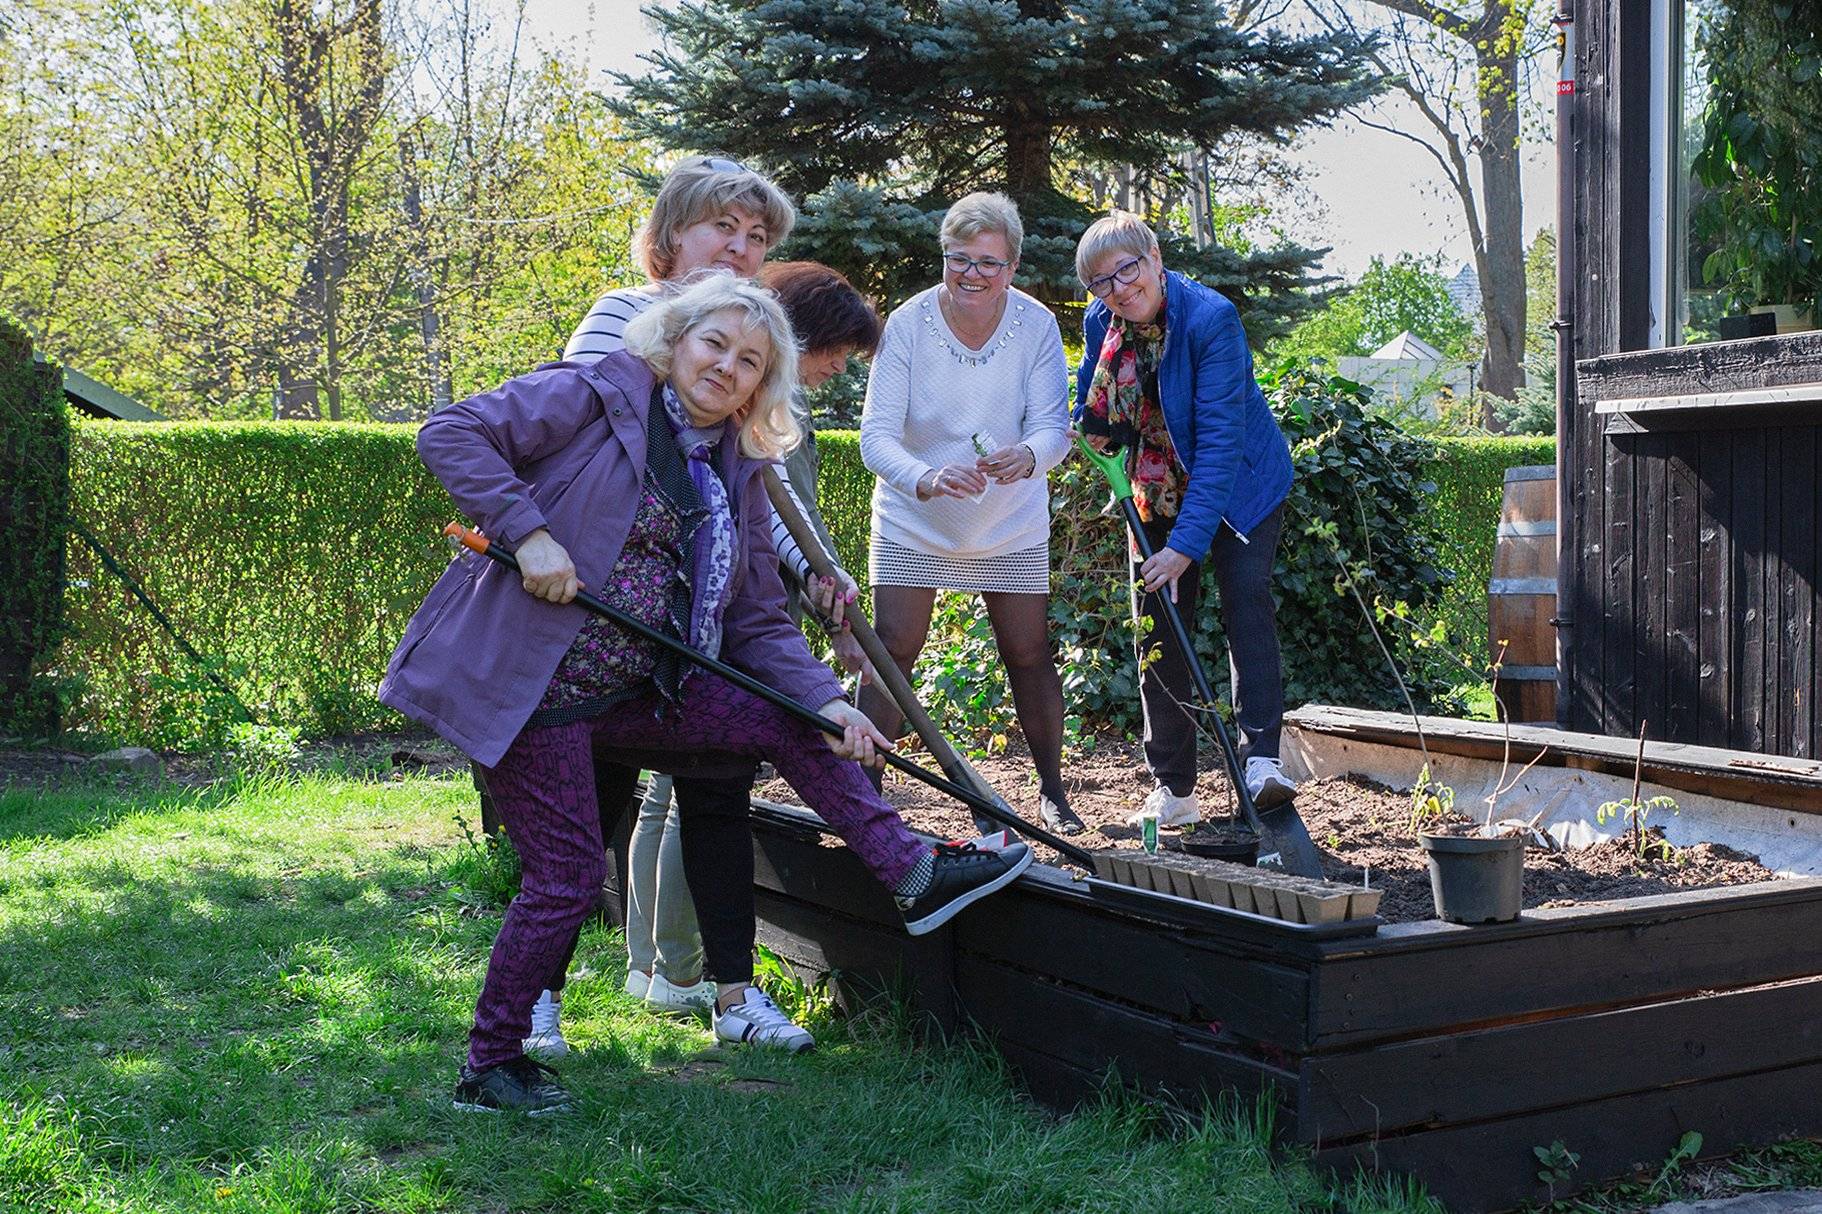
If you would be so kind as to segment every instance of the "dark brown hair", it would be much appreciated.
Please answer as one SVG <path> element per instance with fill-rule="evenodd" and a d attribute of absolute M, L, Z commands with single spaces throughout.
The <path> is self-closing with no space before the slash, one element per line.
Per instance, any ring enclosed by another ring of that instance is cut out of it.
<path fill-rule="evenodd" d="M 841 273 L 817 261 L 767 263 L 762 269 L 757 280 L 777 295 L 791 321 L 801 351 L 809 353 L 849 347 L 861 354 L 871 355 L 879 344 L 882 328 L 878 313 Z"/>

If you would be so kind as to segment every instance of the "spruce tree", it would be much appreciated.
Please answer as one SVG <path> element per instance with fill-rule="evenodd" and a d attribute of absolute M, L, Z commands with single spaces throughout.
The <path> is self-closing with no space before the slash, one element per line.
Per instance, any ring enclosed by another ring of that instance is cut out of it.
<path fill-rule="evenodd" d="M 1123 166 L 1166 180 L 1186 148 L 1216 148 L 1224 138 L 1245 132 L 1280 142 L 1368 97 L 1378 85 L 1353 38 L 1238 29 L 1214 0 L 701 0 L 646 12 L 667 37 L 645 77 L 619 76 L 624 92 L 610 103 L 637 131 L 673 148 L 724 152 L 770 173 L 798 198 L 805 213 L 788 252 L 833 263 L 892 304 L 938 277 L 937 223 L 948 204 L 974 188 L 1002 188 L 1018 203 L 1027 228 L 1019 284 L 1053 302 L 1079 294 L 1073 267 L 1074 244 L 1094 213 L 1084 200 L 1060 190 L 1068 166 Z M 1178 238 L 1166 250 L 1167 261 L 1228 292 L 1246 311 L 1256 341 L 1279 329 L 1298 303 L 1322 251 L 1290 246 L 1255 252 L 1204 249 Z"/>

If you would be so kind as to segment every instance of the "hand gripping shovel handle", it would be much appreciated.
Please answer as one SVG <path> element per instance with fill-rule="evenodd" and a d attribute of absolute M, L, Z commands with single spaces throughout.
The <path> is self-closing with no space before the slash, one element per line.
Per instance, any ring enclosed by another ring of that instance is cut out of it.
<path fill-rule="evenodd" d="M 844 617 L 875 671 L 876 675 L 948 778 L 993 801 L 1008 814 L 1016 813 L 945 738 L 865 616 L 851 605 Z M 798 510 L 775 471 L 768 467 L 761 473 L 773 507 L 809 563 L 812 572 L 822 577 L 833 577 L 834 563 L 816 533 Z"/>
<path fill-rule="evenodd" d="M 636 635 L 660 645 L 831 736 L 843 737 L 846 730 L 840 725 L 730 665 L 699 652 L 683 642 L 607 604 L 586 591 L 579 591 L 574 601 L 586 609 L 617 624 Z M 888 751 L 879 752 L 888 765 L 960 801 L 985 816 L 1026 833 L 1047 844 L 1075 864 L 1092 871 L 1093 859 L 1085 850 L 1019 819 L 976 793 Z M 452 521 L 443 533 L 471 550 L 517 572 L 519 568 L 515 555 L 477 532 Z"/>
<path fill-rule="evenodd" d="M 1176 604 L 1164 589 L 1154 595 L 1164 613 L 1171 636 L 1188 669 L 1218 743 L 1240 809 L 1249 826 L 1261 837 L 1264 851 L 1278 850 L 1285 868 L 1298 876 L 1321 877 L 1320 857 L 1294 809 L 1273 810 L 1273 824 L 1264 822 L 1248 790 L 1235 745 L 1214 707 L 1218 703 Z M 1120 504 L 1130 533 L 1143 558 L 1148 560 L 1155 552 L 1144 530 L 1120 452 L 1098 452 L 1079 435 L 1076 441 L 1089 460 L 1104 474 Z"/>

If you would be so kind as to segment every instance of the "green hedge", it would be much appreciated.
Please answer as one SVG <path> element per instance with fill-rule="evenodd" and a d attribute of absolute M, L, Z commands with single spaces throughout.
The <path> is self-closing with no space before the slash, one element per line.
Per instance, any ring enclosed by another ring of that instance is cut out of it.
<path fill-rule="evenodd" d="M 59 720 L 59 684 L 40 670 L 61 633 L 64 617 L 65 545 L 69 506 L 70 421 L 62 389 L 62 370 L 54 363 L 35 361 L 31 337 L 13 321 L 0 316 L 0 537 L 0 703 L 0 735 L 44 736 L 56 732 Z"/>
<path fill-rule="evenodd" d="M 317 736 L 398 725 L 398 717 L 374 698 L 387 659 L 409 617 L 449 559 L 439 530 L 453 516 L 449 497 L 415 457 L 413 426 L 301 423 L 84 423 L 76 427 L 73 466 L 77 517 L 99 538 L 263 722 L 291 725 Z M 81 681 L 76 715 L 88 727 L 157 745 L 215 741 L 239 714 L 235 704 L 189 661 L 122 584 L 86 551 L 72 551 L 71 636 L 59 656 L 63 673 Z"/>
<path fill-rule="evenodd" d="M 109 547 L 261 720 L 319 735 L 395 726 L 398 719 L 373 698 L 386 661 L 406 621 L 448 559 L 438 535 L 454 507 L 415 457 L 410 426 L 290 423 L 79 423 L 73 444 L 74 513 Z M 123 586 L 84 549 L 74 549 L 66 599 L 71 633 L 58 653 L 55 673 L 78 681 L 71 723 L 160 746 L 214 741 L 239 714 L 231 700 L 190 663 Z M 1052 482 L 1058 520 L 1053 559 L 1071 588 L 1053 601 L 1052 616 L 1065 647 L 1071 710 L 1105 718 L 1132 702 L 1123 577 L 1114 522 L 1098 515 L 1103 490 L 1082 461 L 1069 461 Z M 1458 570 L 1438 608 L 1468 643 L 1484 645 L 1484 601 L 1504 467 L 1551 461 L 1549 440 L 1445 440 L 1419 472 L 1438 486 L 1433 509 L 1417 511 L 1445 566 Z M 1002 719 L 1005 703 L 984 630 L 969 600 L 957 599 L 939 619 L 924 682 L 958 730 Z M 821 505 L 847 567 L 864 580 L 872 477 L 862 468 L 854 431 L 821 433 Z M 1342 673 L 1301 640 L 1313 633 L 1286 607 L 1287 678 L 1300 698 L 1380 699 L 1385 688 L 1366 657 Z M 1324 614 L 1313 641 L 1358 649 L 1355 626 L 1340 627 L 1346 604 L 1317 604 Z M 1305 571 L 1312 604 L 1328 575 Z"/>
<path fill-rule="evenodd" d="M 1450 635 L 1477 666 L 1484 667 L 1491 663 L 1487 632 L 1487 588 L 1491 576 L 1504 471 L 1510 467 L 1555 464 L 1556 442 L 1552 437 L 1447 438 L 1434 440 L 1435 454 L 1426 469 L 1426 477 L 1437 486 L 1433 506 L 1421 516 L 1421 525 L 1435 542 L 1441 563 L 1455 572 L 1455 578 L 1443 600 L 1439 613 L 1449 626 Z"/>

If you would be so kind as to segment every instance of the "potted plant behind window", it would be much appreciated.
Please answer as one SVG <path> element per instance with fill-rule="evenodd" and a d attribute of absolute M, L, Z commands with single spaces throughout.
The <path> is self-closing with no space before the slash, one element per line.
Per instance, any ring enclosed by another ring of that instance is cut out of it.
<path fill-rule="evenodd" d="M 1694 28 L 1695 51 L 1706 67 L 1707 96 L 1701 119 L 1701 143 L 1689 167 L 1696 187 L 1689 220 L 1696 248 L 1708 250 L 1701 259 L 1700 280 L 1715 287 L 1724 310 L 1773 316 L 1778 334 L 1813 329 L 1822 292 L 1822 5 L 1793 5 L 1775 0 L 1732 0 L 1715 19 L 1703 21 Z"/>

